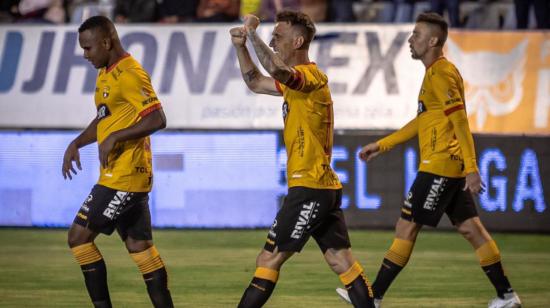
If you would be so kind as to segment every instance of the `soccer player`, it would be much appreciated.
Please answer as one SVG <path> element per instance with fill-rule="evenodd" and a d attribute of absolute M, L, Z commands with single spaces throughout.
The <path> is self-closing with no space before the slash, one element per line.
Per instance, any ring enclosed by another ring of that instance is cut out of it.
<path fill-rule="evenodd" d="M 423 225 L 436 227 L 445 212 L 457 229 L 474 248 L 482 268 L 495 288 L 498 296 L 489 303 L 489 307 L 520 307 L 521 303 L 517 295 L 513 290 L 503 270 L 499 249 L 479 219 L 474 202 L 473 196 L 483 192 L 484 187 L 477 168 L 473 138 L 468 125 L 465 105 L 463 81 L 456 67 L 443 56 L 442 50 L 447 37 L 448 25 L 442 17 L 435 13 L 425 13 L 418 16 L 412 35 L 408 40 L 413 59 L 421 60 L 426 68 L 424 79 L 419 94 L 417 116 L 398 131 L 376 142 L 364 146 L 358 155 L 362 160 L 369 161 L 378 155 L 418 135 L 420 151 L 420 162 L 419 171 L 401 210 L 401 216 L 396 225 L 395 237 L 383 261 L 373 286 L 375 301 L 377 307 L 392 282 L 409 260 L 417 236 Z M 347 292 L 342 289 L 337 289 L 338 294 L 347 299 Z"/>
<path fill-rule="evenodd" d="M 160 103 L 153 89 L 148 75 L 138 62 L 123 49 L 114 25 L 107 17 L 95 16 L 86 20 L 79 28 L 79 43 L 84 52 L 84 57 L 99 70 L 96 83 L 95 94 L 96 116 L 82 133 L 70 143 L 64 154 L 62 172 L 64 178 L 72 179 L 72 173 L 76 175 L 73 160 L 81 171 L 79 148 L 97 141 L 99 146 L 100 174 L 99 180 L 80 208 L 68 233 L 68 243 L 82 270 L 89 295 L 95 307 L 112 307 L 108 289 L 106 267 L 101 254 L 94 242 L 99 233 L 110 235 L 116 228 L 127 249 L 143 276 L 149 295 L 154 307 L 173 307 L 171 296 L 167 284 L 167 271 L 158 251 L 153 244 L 148 199 L 148 193 L 151 189 L 152 181 L 152 158 L 149 135 L 166 126 L 166 120 Z"/>
<path fill-rule="evenodd" d="M 256 33 L 260 19 L 252 15 L 245 16 L 244 26 L 233 28 L 230 32 L 245 83 L 255 93 L 283 96 L 284 140 L 287 152 L 287 168 L 288 192 L 283 205 L 277 214 L 263 249 L 257 257 L 254 277 L 242 297 L 238 307 L 261 307 L 268 300 L 277 282 L 281 266 L 296 252 L 300 252 L 311 235 L 316 240 L 327 262 L 349 291 L 352 304 L 357 307 L 373 307 L 373 295 L 362 267 L 354 258 L 351 252 L 347 229 L 341 208 L 342 186 L 337 176 L 330 166 L 333 140 L 333 107 L 327 77 L 309 58 L 308 50 L 315 33 L 315 26 L 308 16 L 300 12 L 284 11 L 277 14 L 276 21 L 269 46 L 264 43 Z M 252 61 L 246 46 L 246 40 L 250 41 L 261 64 L 271 76 L 264 76 Z"/>

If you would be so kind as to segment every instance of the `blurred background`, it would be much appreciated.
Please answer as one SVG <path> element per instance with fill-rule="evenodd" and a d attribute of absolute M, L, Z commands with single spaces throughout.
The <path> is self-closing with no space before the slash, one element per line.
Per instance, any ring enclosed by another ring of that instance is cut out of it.
<path fill-rule="evenodd" d="M 452 26 L 445 54 L 461 71 L 466 87 L 466 103 L 471 127 L 474 132 L 480 171 L 489 191 L 478 199 L 480 215 L 490 231 L 550 232 L 550 119 L 550 1 L 462 1 L 241 0 L 98 0 L 1 0 L 0 8 L 0 226 L 67 227 L 98 177 L 97 145 L 91 145 L 81 150 L 84 170 L 71 182 L 63 180 L 60 170 L 64 148 L 95 115 L 93 99 L 96 71 L 83 57 L 77 42 L 77 28 L 83 20 L 99 13 L 115 20 L 123 45 L 148 71 L 168 118 L 168 129 L 152 136 L 155 179 L 150 203 L 154 226 L 184 228 L 264 228 L 270 226 L 286 190 L 285 165 L 286 156 L 281 135 L 282 121 L 281 98 L 254 95 L 247 90 L 240 73 L 228 33 L 248 13 L 257 14 L 265 23 L 258 29 L 265 40 L 270 40 L 273 18 L 278 10 L 289 8 L 308 13 L 317 23 L 318 31 L 309 55 L 328 75 L 334 102 L 336 129 L 332 164 L 344 184 L 344 207 L 349 227 L 392 229 L 399 212 L 403 197 L 414 178 L 418 162 L 416 139 L 366 165 L 356 158 L 360 147 L 405 124 L 416 115 L 416 100 L 424 72 L 422 64 L 411 59 L 407 41 L 417 15 L 427 10 L 442 13 Z M 442 221 L 443 228 L 450 228 L 449 221 Z"/>

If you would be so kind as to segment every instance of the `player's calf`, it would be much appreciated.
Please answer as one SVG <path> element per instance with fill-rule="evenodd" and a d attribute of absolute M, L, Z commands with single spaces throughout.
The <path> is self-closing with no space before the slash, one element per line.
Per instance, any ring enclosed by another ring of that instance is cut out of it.
<path fill-rule="evenodd" d="M 168 275 L 164 264 L 155 246 L 152 246 L 142 252 L 132 253 L 130 255 L 138 267 L 144 278 L 149 296 L 155 308 L 169 308 L 173 307 L 173 304 L 170 292 L 168 288 Z"/>
<path fill-rule="evenodd" d="M 108 308 L 112 307 L 108 290 L 107 279 L 106 266 L 101 254 L 93 242 L 80 245 L 71 248 L 72 252 L 80 266 L 85 279 L 86 288 L 93 303 L 95 308 Z"/>

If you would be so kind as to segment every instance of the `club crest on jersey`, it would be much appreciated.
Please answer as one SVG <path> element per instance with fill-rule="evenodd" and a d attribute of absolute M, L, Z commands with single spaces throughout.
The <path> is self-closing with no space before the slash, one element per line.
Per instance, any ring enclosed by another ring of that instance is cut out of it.
<path fill-rule="evenodd" d="M 110 90 L 110 87 L 109 86 L 105 86 L 104 85 L 102 94 L 103 98 L 108 98 Z"/>
<path fill-rule="evenodd" d="M 100 120 L 110 115 L 111 114 L 106 104 L 102 104 L 97 107 L 97 119 Z"/>
<path fill-rule="evenodd" d="M 289 106 L 287 101 L 285 101 L 282 106 L 282 113 L 283 119 L 287 119 L 286 118 L 289 112 Z"/>
<path fill-rule="evenodd" d="M 420 101 L 418 102 L 418 106 L 417 113 L 418 115 L 426 111 L 426 108 L 424 103 L 422 102 L 424 101 Z"/>

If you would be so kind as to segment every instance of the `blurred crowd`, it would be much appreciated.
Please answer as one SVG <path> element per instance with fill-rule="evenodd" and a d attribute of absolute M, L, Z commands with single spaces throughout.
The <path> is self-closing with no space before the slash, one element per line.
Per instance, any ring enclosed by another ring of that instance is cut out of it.
<path fill-rule="evenodd" d="M 156 23 L 217 22 L 236 22 L 249 13 L 257 15 L 264 21 L 273 21 L 276 13 L 283 9 L 299 10 L 311 16 L 315 22 L 412 23 L 417 15 L 426 11 L 435 11 L 445 16 L 453 28 L 494 29 L 550 29 L 550 0 L 485 0 L 475 1 L 453 0 L 431 0 L 427 1 L 407 0 L 230 0 L 0 0 L 0 23 L 50 23 L 54 24 L 73 23 L 77 24 L 91 16 L 101 14 L 111 18 L 118 23 Z"/>

